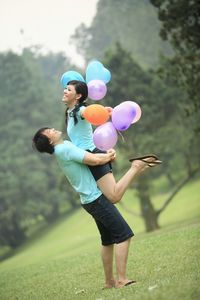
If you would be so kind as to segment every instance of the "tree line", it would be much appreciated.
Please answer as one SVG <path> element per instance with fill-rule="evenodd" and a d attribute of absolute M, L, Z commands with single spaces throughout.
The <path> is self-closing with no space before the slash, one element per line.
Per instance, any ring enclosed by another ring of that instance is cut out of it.
<path fill-rule="evenodd" d="M 161 36 L 170 42 L 174 52 L 170 58 L 163 56 L 153 69 L 153 63 L 144 66 L 142 56 L 134 58 L 134 53 L 126 45 L 108 25 L 106 28 L 107 42 L 105 41 L 105 50 L 100 54 L 104 65 L 112 72 L 112 77 L 105 100 L 101 104 L 115 106 L 123 101 L 130 100 L 135 101 L 142 107 L 142 119 L 123 134 L 124 143 L 120 137 L 117 146 L 120 150 L 121 162 L 117 164 L 117 171 L 122 172 L 127 165 L 125 158 L 130 155 L 154 152 L 160 156 L 164 164 L 150 173 L 143 176 L 134 186 L 137 190 L 141 209 L 140 214 L 144 219 L 147 232 L 159 227 L 159 216 L 184 184 L 199 170 L 199 148 L 200 144 L 198 124 L 199 108 L 199 93 L 197 83 L 199 72 L 198 47 L 199 39 L 191 38 L 192 32 L 188 30 L 189 37 L 184 40 L 184 35 L 179 33 L 184 26 L 179 21 L 179 11 L 183 5 L 185 13 L 190 11 L 187 6 L 196 1 L 180 1 L 180 7 L 176 6 L 177 10 L 177 35 L 172 34 L 172 25 L 167 26 L 168 20 L 166 10 L 162 11 L 161 1 L 151 1 L 156 7 L 163 29 L 160 24 Z M 24 242 L 38 223 L 47 224 L 55 220 L 62 214 L 75 209 L 79 206 L 78 197 L 67 182 L 61 175 L 54 160 L 47 156 L 40 156 L 33 150 L 31 141 L 33 133 L 41 126 L 64 127 L 63 105 L 60 100 L 62 93 L 59 83 L 60 75 L 65 71 L 70 69 L 79 71 L 84 75 L 85 70 L 78 70 L 62 53 L 43 56 L 30 49 L 24 49 L 23 53 L 19 55 L 9 52 L 0 54 L 0 115 L 1 129 L 0 134 L 1 140 L 0 183 L 1 187 L 0 204 L 0 245 L 14 248 Z M 104 21 L 104 10 L 112 11 L 113 24 L 118 15 L 117 11 L 118 5 L 113 6 L 113 1 L 99 0 L 97 13 L 90 28 L 75 37 L 77 45 L 84 40 L 88 42 L 82 48 L 85 58 L 89 57 L 88 47 L 92 49 L 92 57 L 98 57 L 99 46 L 95 44 L 95 38 L 98 30 L 103 37 L 106 29 L 96 25 Z M 152 183 L 163 176 L 167 183 L 165 188 L 172 193 L 158 210 L 154 208 L 151 195 Z M 123 15 L 131 22 L 131 9 L 136 9 L 136 2 L 127 0 L 120 3 L 120 9 L 125 12 L 129 10 L 130 14 Z M 126 32 L 127 24 L 123 25 L 123 18 L 121 18 L 121 31 Z M 146 10 L 146 5 L 150 5 L 149 1 L 140 1 Z M 129 33 L 129 43 L 134 42 Z M 199 34 L 193 27 L 193 35 Z M 149 52 L 147 61 L 152 60 Z M 168 4 L 169 13 L 171 8 Z M 99 44 L 101 39 L 99 35 Z"/>

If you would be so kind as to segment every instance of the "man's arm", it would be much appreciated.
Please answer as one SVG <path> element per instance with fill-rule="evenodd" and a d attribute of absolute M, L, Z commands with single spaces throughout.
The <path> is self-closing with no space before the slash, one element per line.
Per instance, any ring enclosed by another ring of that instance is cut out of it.
<path fill-rule="evenodd" d="M 111 149 L 106 152 L 108 153 L 98 153 L 94 154 L 86 151 L 83 161 L 84 164 L 91 166 L 101 165 L 114 160 L 116 156 L 116 153 L 114 149 Z"/>

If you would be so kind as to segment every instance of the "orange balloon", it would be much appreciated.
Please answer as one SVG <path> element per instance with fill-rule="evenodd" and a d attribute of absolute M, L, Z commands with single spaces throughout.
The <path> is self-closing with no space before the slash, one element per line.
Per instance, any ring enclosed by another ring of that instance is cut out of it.
<path fill-rule="evenodd" d="M 96 126 L 103 124 L 107 122 L 110 116 L 108 111 L 104 106 L 97 104 L 94 104 L 87 106 L 83 112 L 83 117 L 89 122 L 93 125 L 97 125 Z"/>

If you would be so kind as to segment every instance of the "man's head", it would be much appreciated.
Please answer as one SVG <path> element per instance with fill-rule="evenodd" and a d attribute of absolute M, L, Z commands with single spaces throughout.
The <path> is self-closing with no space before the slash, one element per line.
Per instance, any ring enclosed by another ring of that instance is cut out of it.
<path fill-rule="evenodd" d="M 55 153 L 54 152 L 54 146 L 60 142 L 61 138 L 62 132 L 59 131 L 54 129 L 55 128 L 44 127 L 42 128 L 40 128 L 35 134 L 32 141 L 33 141 L 33 144 L 38 151 L 41 152 L 45 152 L 51 154 Z"/>

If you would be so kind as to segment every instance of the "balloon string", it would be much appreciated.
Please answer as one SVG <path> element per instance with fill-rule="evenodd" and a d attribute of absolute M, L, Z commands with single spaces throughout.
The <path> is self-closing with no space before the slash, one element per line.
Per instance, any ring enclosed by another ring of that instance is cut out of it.
<path fill-rule="evenodd" d="M 121 132 L 117 130 L 117 131 L 121 138 L 124 143 L 125 141 L 125 140 Z"/>

